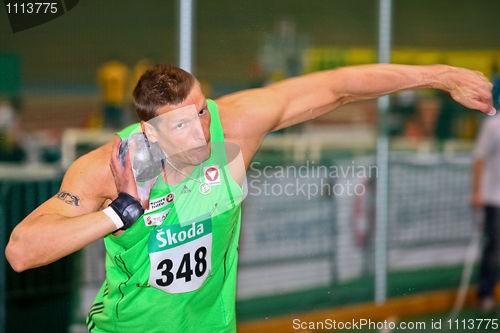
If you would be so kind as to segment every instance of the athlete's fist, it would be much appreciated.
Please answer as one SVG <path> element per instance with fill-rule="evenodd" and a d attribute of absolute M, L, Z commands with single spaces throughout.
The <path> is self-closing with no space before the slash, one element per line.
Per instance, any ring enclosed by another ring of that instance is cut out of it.
<path fill-rule="evenodd" d="M 122 141 L 119 137 L 114 139 L 112 156 L 110 161 L 110 165 L 118 192 L 126 192 L 133 196 L 140 201 L 144 209 L 148 208 L 151 191 L 155 184 L 163 168 L 162 160 L 164 155 L 159 146 L 153 145 L 149 142 L 143 133 L 132 134 Z"/>

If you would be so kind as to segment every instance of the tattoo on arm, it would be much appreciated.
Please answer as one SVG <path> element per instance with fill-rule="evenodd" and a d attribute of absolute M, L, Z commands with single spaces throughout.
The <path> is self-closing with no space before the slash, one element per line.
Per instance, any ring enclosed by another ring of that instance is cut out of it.
<path fill-rule="evenodd" d="M 77 196 L 67 192 L 61 191 L 57 193 L 56 197 L 61 200 L 70 205 L 79 206 L 80 198 Z"/>

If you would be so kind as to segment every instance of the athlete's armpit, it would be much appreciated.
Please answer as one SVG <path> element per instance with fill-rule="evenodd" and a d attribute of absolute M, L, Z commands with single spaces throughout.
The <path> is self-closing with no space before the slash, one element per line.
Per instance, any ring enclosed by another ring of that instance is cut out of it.
<path fill-rule="evenodd" d="M 75 206 L 79 206 L 80 204 L 80 199 L 79 197 L 68 192 L 62 191 L 61 191 L 57 193 L 56 197 L 59 199 L 63 201 L 67 204 Z"/>

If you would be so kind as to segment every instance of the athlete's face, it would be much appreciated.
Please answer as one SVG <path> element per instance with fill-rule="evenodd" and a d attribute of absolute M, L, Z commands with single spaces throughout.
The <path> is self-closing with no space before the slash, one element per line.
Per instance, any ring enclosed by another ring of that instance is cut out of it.
<path fill-rule="evenodd" d="M 153 142 L 157 141 L 170 160 L 177 165 L 197 165 L 209 158 L 210 154 L 210 115 L 205 98 L 198 84 L 196 82 L 184 102 L 174 106 L 168 105 L 159 108 L 157 112 L 158 116 L 148 122 L 145 126 L 147 136 Z"/>

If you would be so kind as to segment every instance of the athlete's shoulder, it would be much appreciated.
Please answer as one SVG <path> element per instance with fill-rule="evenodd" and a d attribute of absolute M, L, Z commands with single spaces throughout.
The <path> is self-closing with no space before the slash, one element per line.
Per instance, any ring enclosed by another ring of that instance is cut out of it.
<path fill-rule="evenodd" d="M 245 130 L 245 123 L 252 109 L 253 93 L 254 89 L 237 92 L 223 96 L 215 100 L 214 101 L 217 106 L 221 123 L 224 131 L 225 137 L 238 138 L 244 136 Z"/>
<path fill-rule="evenodd" d="M 275 111 L 280 110 L 285 103 L 282 95 L 277 92 L 271 85 L 270 87 L 256 88 L 241 91 L 226 95 L 216 100 L 219 110 L 220 115 L 224 128 L 240 137 L 255 138 L 261 138 L 266 132 L 269 123 L 274 123 L 281 113 Z"/>
<path fill-rule="evenodd" d="M 141 131 L 141 124 L 139 123 L 135 123 L 126 127 L 120 131 L 116 133 L 122 139 L 132 134 L 137 133 L 140 131 Z"/>

